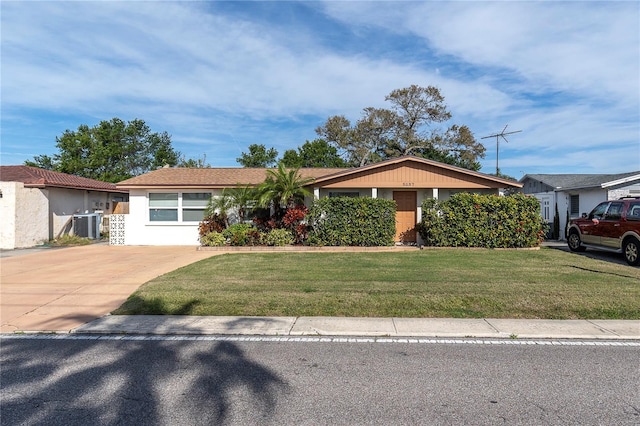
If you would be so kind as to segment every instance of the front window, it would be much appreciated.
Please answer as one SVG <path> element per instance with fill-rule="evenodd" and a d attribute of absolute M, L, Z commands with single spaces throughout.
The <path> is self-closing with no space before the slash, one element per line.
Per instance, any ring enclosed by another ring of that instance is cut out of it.
<path fill-rule="evenodd" d="M 211 197 L 211 193 L 182 193 L 182 220 L 185 222 L 199 222 L 203 220 L 206 208 Z"/>
<path fill-rule="evenodd" d="M 178 222 L 178 193 L 151 193 L 149 196 L 149 220 L 153 222 L 160 221 Z"/>
<path fill-rule="evenodd" d="M 199 222 L 203 219 L 206 208 L 211 197 L 211 193 L 149 193 L 149 220 L 152 222 Z"/>

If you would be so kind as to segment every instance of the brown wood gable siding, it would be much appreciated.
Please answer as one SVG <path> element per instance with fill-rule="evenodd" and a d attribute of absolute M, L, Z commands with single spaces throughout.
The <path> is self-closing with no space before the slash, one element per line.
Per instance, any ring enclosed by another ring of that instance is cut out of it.
<path fill-rule="evenodd" d="M 408 189 L 415 188 L 459 188 L 463 189 L 492 188 L 498 188 L 501 184 L 452 170 L 443 169 L 425 164 L 404 164 L 392 164 L 368 171 L 359 172 L 348 176 L 338 178 L 321 184 L 322 188 L 404 188 Z"/>

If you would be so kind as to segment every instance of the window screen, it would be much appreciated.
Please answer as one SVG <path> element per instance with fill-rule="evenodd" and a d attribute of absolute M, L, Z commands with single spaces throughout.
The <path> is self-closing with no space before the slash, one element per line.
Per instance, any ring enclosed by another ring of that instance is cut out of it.
<path fill-rule="evenodd" d="M 580 215 L 579 202 L 579 195 L 571 195 L 570 198 L 570 212 L 572 216 Z"/>

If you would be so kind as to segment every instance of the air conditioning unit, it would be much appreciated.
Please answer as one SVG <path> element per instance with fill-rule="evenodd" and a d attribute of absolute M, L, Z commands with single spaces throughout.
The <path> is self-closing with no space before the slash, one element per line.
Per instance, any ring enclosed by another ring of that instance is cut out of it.
<path fill-rule="evenodd" d="M 74 234 L 80 237 L 95 239 L 99 238 L 100 234 L 100 215 L 95 213 L 91 214 L 77 214 L 73 216 L 73 224 Z"/>

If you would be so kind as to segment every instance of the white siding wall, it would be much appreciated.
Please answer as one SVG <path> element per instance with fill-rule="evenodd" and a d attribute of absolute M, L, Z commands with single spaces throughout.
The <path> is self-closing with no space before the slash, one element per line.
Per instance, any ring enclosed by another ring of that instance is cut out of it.
<path fill-rule="evenodd" d="M 43 189 L 31 188 L 25 188 L 21 182 L 0 182 L 3 196 L 0 200 L 0 209 L 2 216 L 2 229 L 0 233 L 0 248 L 7 249 L 30 247 L 46 242 L 49 238 L 49 227 L 47 191 Z"/>
<path fill-rule="evenodd" d="M 0 182 L 0 191 L 2 191 L 2 198 L 0 198 L 0 249 L 11 249 L 15 248 L 16 221 L 16 194 L 18 183 L 12 182 Z"/>
<path fill-rule="evenodd" d="M 626 196 L 636 196 L 636 197 L 640 196 L 640 183 L 632 185 L 626 186 L 622 188 L 611 190 L 609 190 L 608 195 L 608 200 L 616 200 Z"/>
<path fill-rule="evenodd" d="M 148 194 L 148 190 L 135 190 L 131 189 L 129 196 L 129 203 L 130 212 L 127 216 L 125 222 L 125 245 L 186 245 L 199 246 L 198 222 L 192 222 L 184 223 L 150 222 L 149 217 Z M 211 192 L 215 196 L 220 195 L 221 190 L 166 190 L 164 191 L 151 191 L 154 192 Z"/>

